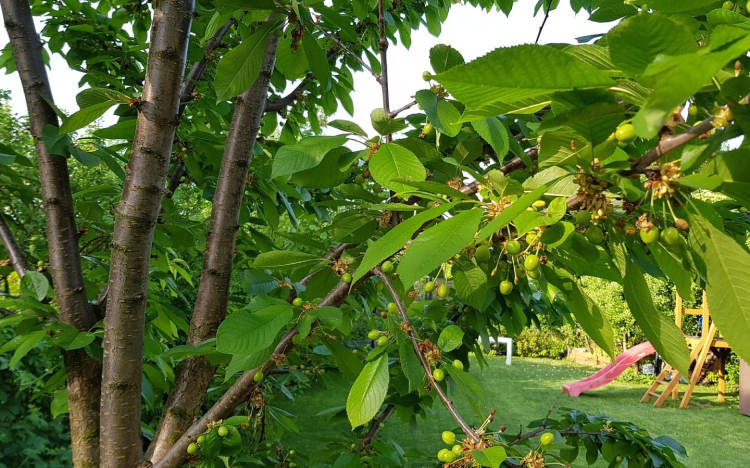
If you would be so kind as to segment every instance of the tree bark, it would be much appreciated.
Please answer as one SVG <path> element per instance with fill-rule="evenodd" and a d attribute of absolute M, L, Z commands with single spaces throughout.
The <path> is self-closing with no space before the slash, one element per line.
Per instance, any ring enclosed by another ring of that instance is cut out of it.
<path fill-rule="evenodd" d="M 8 253 L 12 266 L 21 279 L 29 269 L 28 264 L 22 250 L 18 244 L 10 228 L 2 215 L 0 213 L 0 240 Z"/>
<path fill-rule="evenodd" d="M 59 127 L 56 114 L 43 97 L 52 100 L 51 90 L 43 59 L 41 42 L 36 33 L 29 3 L 23 0 L 0 0 L 4 21 L 9 37 L 15 62 L 22 82 L 28 110 L 31 133 L 34 137 L 49 246 L 50 268 L 60 320 L 82 331 L 88 330 L 98 321 L 88 301 L 83 280 L 68 168 L 65 156 L 49 154 L 41 138 L 45 126 Z M 99 433 L 98 428 L 101 363 L 89 357 L 84 350 L 80 349 L 63 353 L 66 368 L 73 462 L 76 468 L 96 467 L 99 463 Z"/>
<path fill-rule="evenodd" d="M 224 153 L 214 198 L 200 283 L 187 341 L 188 345 L 195 346 L 215 336 L 219 326 L 226 316 L 237 231 L 240 227 L 238 223 L 253 149 L 264 113 L 270 80 L 274 69 L 278 38 L 271 34 L 268 39 L 259 77 L 250 89 L 237 98 L 233 117 Z M 177 368 L 175 382 L 167 402 L 162 418 L 147 456 L 152 462 L 161 458 L 190 426 L 198 413 L 216 369 L 205 357 L 195 356 L 182 361 Z"/>
<path fill-rule="evenodd" d="M 212 407 L 179 438 L 164 456 L 153 462 L 153 468 L 179 468 L 186 458 L 188 445 L 196 440 L 198 436 L 207 430 L 209 423 L 231 416 L 239 405 L 245 402 L 257 384 L 254 380 L 254 375 L 258 370 L 266 374 L 277 366 L 276 361 L 273 357 L 257 368 L 246 371 Z M 371 272 L 367 272 L 351 289 L 349 284 L 340 281 L 321 301 L 318 306 L 340 306 L 351 291 L 356 288 L 371 276 Z M 293 328 L 285 333 L 274 350 L 273 355 L 285 355 L 295 348 L 292 340 L 297 333 L 297 328 Z"/>
<path fill-rule="evenodd" d="M 137 121 L 132 153 L 126 169 L 127 176 L 121 200 L 116 209 L 112 247 L 107 312 L 105 319 L 100 430 L 101 434 L 100 451 L 102 468 L 134 468 L 143 458 L 140 426 L 143 347 L 150 257 L 155 227 L 164 193 L 175 129 L 179 121 L 180 89 L 185 68 L 188 39 L 193 13 L 194 0 L 171 0 L 155 2 L 145 83 Z"/>

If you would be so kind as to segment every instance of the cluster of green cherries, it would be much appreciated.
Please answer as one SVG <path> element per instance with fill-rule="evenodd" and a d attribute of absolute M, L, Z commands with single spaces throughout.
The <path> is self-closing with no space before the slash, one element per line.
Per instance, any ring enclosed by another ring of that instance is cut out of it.
<path fill-rule="evenodd" d="M 662 230 L 655 226 L 647 230 L 643 229 L 639 229 L 639 236 L 642 242 L 647 245 L 654 244 L 660 240 L 668 246 L 674 247 L 679 245 L 683 240 L 677 228 L 672 226 L 666 227 Z M 586 230 L 585 237 L 592 243 L 597 245 L 602 243 L 604 239 L 604 233 L 601 228 L 595 225 L 590 226 L 591 218 L 591 213 L 587 210 L 581 210 L 575 216 L 575 221 L 578 226 L 589 226 Z M 623 228 L 626 233 L 634 233 L 637 229 L 632 223 L 628 223 Z"/>
<path fill-rule="evenodd" d="M 187 450 L 187 454 L 193 455 L 197 453 L 201 445 L 205 443 L 206 439 L 205 435 L 201 435 L 197 437 L 196 442 L 188 445 Z M 227 436 L 230 432 L 226 426 L 219 426 L 217 429 L 217 435 L 222 438 Z"/>
<path fill-rule="evenodd" d="M 463 449 L 462 445 L 456 443 L 456 434 L 450 431 L 444 431 L 441 435 L 442 441 L 447 445 L 452 446 L 451 449 L 444 448 L 439 451 L 437 457 L 440 462 L 449 463 L 454 462 L 457 458 L 463 456 Z"/>

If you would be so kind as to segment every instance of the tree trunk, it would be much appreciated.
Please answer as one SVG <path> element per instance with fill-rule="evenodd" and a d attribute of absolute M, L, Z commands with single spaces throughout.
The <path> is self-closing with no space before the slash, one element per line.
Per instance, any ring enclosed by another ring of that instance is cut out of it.
<path fill-rule="evenodd" d="M 22 250 L 18 244 L 4 217 L 0 213 L 0 241 L 8 253 L 12 265 L 17 274 L 21 278 L 25 275 L 29 268 L 29 267 Z"/>
<path fill-rule="evenodd" d="M 274 69 L 278 38 L 271 34 L 266 47 L 259 77 L 250 89 L 237 98 L 233 117 L 224 153 L 214 198 L 201 278 L 196 303 L 186 344 L 194 346 L 214 337 L 219 326 L 226 316 L 238 224 L 252 152 L 259 130 L 267 99 L 269 82 Z M 215 373 L 215 368 L 205 357 L 197 356 L 182 361 L 177 368 L 175 383 L 168 399 L 163 416 L 151 447 L 147 456 L 152 462 L 161 458 L 191 425 L 199 411 L 209 385 Z"/>
<path fill-rule="evenodd" d="M 34 138 L 44 206 L 49 248 L 50 268 L 60 320 L 82 331 L 87 331 L 98 321 L 88 301 L 83 280 L 67 162 L 64 156 L 49 154 L 41 138 L 45 126 L 59 127 L 56 114 L 42 96 L 52 101 L 52 96 L 42 54 L 42 45 L 36 33 L 29 4 L 26 0 L 0 0 L 5 24 L 9 36 L 13 54 L 22 83 L 27 104 L 31 133 Z M 64 352 L 67 381 L 73 460 L 75 468 L 97 467 L 99 462 L 99 433 L 98 428 L 101 363 L 89 357 L 83 349 Z"/>
<path fill-rule="evenodd" d="M 126 169 L 127 176 L 121 200 L 116 209 L 114 233 L 112 243 L 107 313 L 105 318 L 104 357 L 102 380 L 100 454 L 103 468 L 133 468 L 141 461 L 142 447 L 140 423 L 143 349 L 149 266 L 155 226 L 164 193 L 174 135 L 178 120 L 180 88 L 185 68 L 187 45 L 193 13 L 194 0 L 171 0 L 155 2 L 145 83 L 137 121 L 132 154 Z"/>

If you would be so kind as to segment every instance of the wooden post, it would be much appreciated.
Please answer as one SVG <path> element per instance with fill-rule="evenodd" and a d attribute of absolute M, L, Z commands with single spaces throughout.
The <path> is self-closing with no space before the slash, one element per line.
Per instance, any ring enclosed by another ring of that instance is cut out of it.
<path fill-rule="evenodd" d="M 740 380 L 739 389 L 740 409 L 740 413 L 750 417 L 750 365 L 742 359 L 740 362 Z"/>

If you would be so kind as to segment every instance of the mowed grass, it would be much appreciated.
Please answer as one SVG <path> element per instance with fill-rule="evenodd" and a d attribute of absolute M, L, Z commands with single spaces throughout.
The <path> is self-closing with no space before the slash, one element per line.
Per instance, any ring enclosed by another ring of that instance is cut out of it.
<path fill-rule="evenodd" d="M 617 419 L 634 423 L 649 430 L 654 435 L 668 435 L 684 445 L 689 455 L 684 464 L 692 468 L 745 468 L 750 466 L 750 418 L 739 415 L 736 385 L 727 393 L 726 403 L 717 403 L 716 387 L 696 387 L 688 410 L 678 409 L 678 403 L 670 399 L 661 409 L 639 401 L 648 386 L 640 384 L 613 383 L 574 399 L 562 393 L 561 384 L 589 376 L 596 369 L 567 362 L 542 359 L 514 358 L 512 366 L 505 366 L 504 358 L 488 357 L 491 366 L 480 373 L 478 366 L 474 365 L 471 370 L 486 390 L 490 407 L 498 408 L 492 428 L 506 424 L 509 433 L 514 433 L 533 420 L 542 418 L 557 399 L 558 406 L 578 409 L 593 414 L 603 413 Z M 327 408 L 344 406 L 351 383 L 335 373 L 327 373 L 309 390 L 291 400 L 281 397 L 272 404 L 296 415 L 294 420 L 302 435 L 288 434 L 283 441 L 287 446 L 311 457 L 333 437 L 351 434 L 346 420 L 329 415 L 315 416 Z M 442 405 L 437 401 L 432 409 L 435 413 L 426 420 L 419 419 L 416 425 L 401 422 L 396 414 L 389 419 L 380 437 L 395 440 L 405 451 L 418 450 L 432 454 L 444 447 L 440 439 L 441 430 L 456 429 L 456 424 Z M 471 424 L 478 425 L 481 421 L 463 396 L 458 394 L 452 396 L 459 411 Z M 586 467 L 585 458 L 581 455 L 574 466 Z"/>

